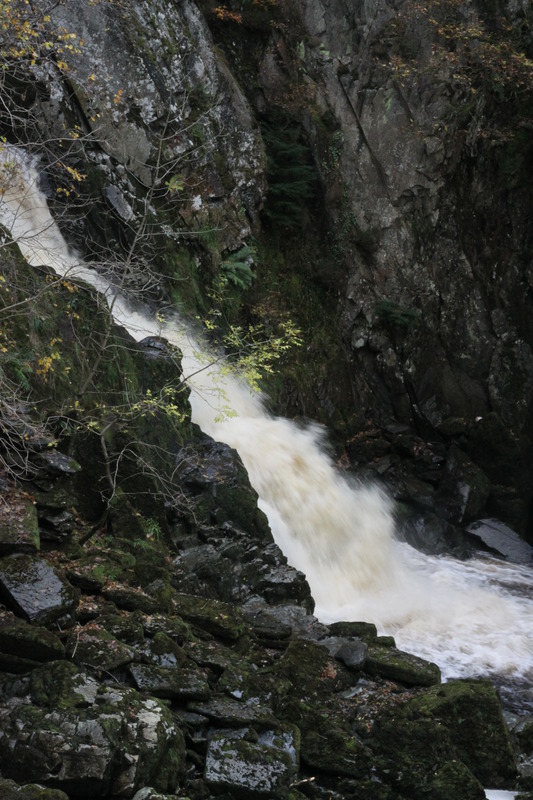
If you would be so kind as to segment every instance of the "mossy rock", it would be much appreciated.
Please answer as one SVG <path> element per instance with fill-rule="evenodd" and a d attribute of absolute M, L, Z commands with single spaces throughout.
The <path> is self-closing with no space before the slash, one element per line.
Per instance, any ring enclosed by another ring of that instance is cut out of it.
<path fill-rule="evenodd" d="M 5 494 L 0 511 L 0 556 L 18 552 L 33 553 L 40 549 L 40 535 L 36 507 L 32 500 L 22 492 L 18 490 L 11 490 Z"/>
<path fill-rule="evenodd" d="M 484 800 L 485 795 L 481 784 L 459 758 L 449 731 L 439 721 L 431 719 L 407 719 L 396 716 L 396 710 L 391 710 L 375 723 L 368 743 L 376 756 L 377 773 L 383 781 L 411 800 L 473 800 Z"/>
<path fill-rule="evenodd" d="M 238 608 L 227 603 L 184 594 L 176 594 L 175 599 L 175 612 L 196 626 L 222 639 L 236 641 L 249 632 L 249 625 Z"/>
<path fill-rule="evenodd" d="M 324 684 L 324 672 L 327 668 L 330 658 L 327 648 L 321 645 L 305 640 L 296 639 L 291 641 L 275 668 L 276 674 L 292 683 L 293 690 L 298 696 L 303 698 L 317 692 Z"/>
<path fill-rule="evenodd" d="M 153 661 L 163 667 L 174 667 L 178 665 L 182 666 L 188 662 L 188 658 L 186 653 L 178 643 L 162 632 L 157 632 L 150 643 L 149 652 Z"/>
<path fill-rule="evenodd" d="M 138 690 L 156 697 L 182 702 L 193 700 L 205 700 L 209 698 L 211 691 L 205 674 L 199 670 L 162 667 L 146 664 L 135 664 L 130 666 L 129 671 Z"/>
<path fill-rule="evenodd" d="M 179 645 L 194 639 L 190 625 L 183 620 L 178 616 L 173 613 L 172 617 L 158 613 L 148 616 L 143 616 L 142 619 L 143 626 L 146 636 L 154 638 L 157 633 L 163 633 Z"/>
<path fill-rule="evenodd" d="M 436 684 L 440 684 L 441 676 L 439 667 L 435 664 L 418 657 L 394 648 L 388 641 L 384 644 L 369 644 L 366 660 L 363 668 L 365 672 L 405 684 L 409 686 L 430 686 Z"/>
<path fill-rule="evenodd" d="M 51 708 L 64 709 L 84 707 L 96 697 L 98 685 L 94 679 L 82 672 L 73 663 L 65 661 L 55 661 L 32 671 L 30 678 L 30 693 L 32 701 L 35 705 Z"/>
<path fill-rule="evenodd" d="M 110 613 L 101 614 L 98 618 L 98 623 L 115 638 L 128 644 L 141 644 L 145 639 L 142 616 L 141 612 L 132 612 Z"/>
<path fill-rule="evenodd" d="M 85 690 L 85 704 L 72 707 L 40 706 L 29 704 L 25 698 L 20 698 L 1 719 L 0 766 L 4 775 L 18 781 L 22 778 L 64 789 L 74 797 L 106 797 L 111 794 L 130 798 L 138 788 L 149 785 L 163 792 L 174 791 L 185 767 L 185 740 L 168 709 L 153 698 L 145 698 L 133 689 L 124 689 L 117 686 L 98 686 L 80 672 L 70 677 Z"/>
<path fill-rule="evenodd" d="M 32 784 L 20 785 L 11 780 L 0 778 L 0 797 L 4 800 L 69 800 L 68 795 L 58 789 L 47 788 L 37 784 Z"/>
<path fill-rule="evenodd" d="M 133 661 L 135 657 L 135 651 L 119 640 L 98 624 L 92 623 L 70 635 L 67 648 L 70 658 L 76 663 L 93 667 L 97 669 L 113 670 L 126 665 Z"/>
<path fill-rule="evenodd" d="M 128 611 L 141 611 L 149 615 L 161 610 L 158 601 L 151 596 L 140 589 L 125 585 L 111 584 L 102 590 L 103 596 L 119 608 Z"/>
<path fill-rule="evenodd" d="M 375 624 L 361 621 L 339 621 L 329 625 L 329 630 L 332 635 L 342 637 L 353 637 L 360 638 L 367 643 L 376 640 L 377 636 L 377 629 Z"/>
<path fill-rule="evenodd" d="M 55 634 L 41 627 L 31 625 L 9 614 L 0 612 L 0 653 L 9 654 L 39 662 L 60 659 L 64 656 L 65 649 L 62 643 Z"/>
<path fill-rule="evenodd" d="M 533 719 L 530 718 L 530 721 L 525 722 L 517 732 L 516 736 L 520 747 L 522 751 L 533 756 Z"/>
<path fill-rule="evenodd" d="M 370 773 L 373 762 L 373 754 L 358 738 L 350 734 L 348 730 L 336 726 L 325 716 L 317 716 L 313 720 L 313 725 L 302 730 L 301 759 L 312 771 L 317 770 L 335 775 L 357 778 L 370 777 Z"/>
<path fill-rule="evenodd" d="M 126 579 L 132 576 L 136 562 L 134 557 L 117 549 L 91 548 L 84 556 L 72 563 L 67 571 L 67 576 L 72 583 L 84 591 L 94 593 L 99 593 L 107 583 Z"/>
<path fill-rule="evenodd" d="M 516 765 L 510 738 L 504 719 L 499 698 L 492 684 L 488 680 L 449 681 L 439 687 L 434 687 L 408 702 L 404 707 L 404 712 L 410 716 L 419 715 L 437 720 L 449 730 L 458 756 L 485 786 L 499 786 L 503 781 L 512 782 L 516 776 Z"/>
<path fill-rule="evenodd" d="M 262 731 L 258 734 L 247 728 L 242 728 L 235 730 L 223 730 L 213 731 L 209 738 L 204 775 L 205 782 L 216 791 L 229 790 L 231 796 L 250 798 L 279 798 L 286 797 L 290 785 L 297 773 L 298 763 L 298 746 L 293 730 Z"/>
<path fill-rule="evenodd" d="M 116 492 L 110 504 L 109 511 L 109 517 L 113 536 L 118 539 L 125 539 L 130 541 L 145 540 L 149 537 L 149 531 L 146 522 L 142 516 L 134 507 L 126 495 L 121 490 Z"/>

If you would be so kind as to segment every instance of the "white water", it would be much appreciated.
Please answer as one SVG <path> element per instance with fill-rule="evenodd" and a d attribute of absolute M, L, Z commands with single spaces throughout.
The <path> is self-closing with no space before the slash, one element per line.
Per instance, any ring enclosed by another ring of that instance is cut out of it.
<path fill-rule="evenodd" d="M 306 574 L 317 604 L 316 615 L 325 622 L 342 619 L 375 621 L 380 631 L 395 635 L 398 646 L 439 663 L 445 676 L 493 675 L 503 683 L 517 681 L 527 688 L 533 677 L 533 571 L 491 559 L 475 559 L 465 563 L 449 558 L 431 558 L 395 541 L 393 521 L 387 499 L 376 489 L 352 485 L 339 476 L 325 453 L 318 427 L 302 428 L 285 419 L 272 417 L 244 382 L 225 373 L 184 328 L 177 316 L 161 323 L 145 311 L 133 310 L 110 284 L 72 254 L 50 214 L 46 200 L 38 188 L 38 175 L 25 153 L 5 145 L 0 154 L 0 163 L 9 179 L 0 183 L 0 222 L 10 231 L 27 261 L 34 266 L 50 266 L 60 276 L 89 283 L 99 291 L 112 306 L 113 316 L 138 341 L 149 335 L 163 336 L 183 351 L 183 371 L 187 378 L 193 417 L 206 433 L 238 450 L 269 517 L 274 536 L 291 563 Z M 221 415 L 221 405 L 231 408 L 236 416 Z"/>

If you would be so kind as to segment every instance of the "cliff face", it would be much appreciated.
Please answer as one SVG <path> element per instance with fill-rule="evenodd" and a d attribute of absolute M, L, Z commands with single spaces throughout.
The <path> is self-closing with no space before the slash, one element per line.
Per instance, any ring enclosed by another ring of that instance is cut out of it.
<path fill-rule="evenodd" d="M 400 421 L 432 438 L 449 443 L 450 435 L 497 484 L 517 487 L 522 495 L 509 514 L 513 498 L 503 490 L 492 490 L 492 513 L 504 514 L 523 530 L 527 522 L 530 494 L 523 492 L 523 471 L 531 453 L 533 372 L 531 306 L 531 189 L 526 177 L 531 163 L 531 60 L 531 20 L 525 5 L 438 2 L 426 4 L 363 4 L 354 12 L 340 4 L 322 7 L 312 2 L 304 8 L 308 29 L 322 40 L 329 55 L 315 51 L 314 60 L 326 60 L 321 69 L 325 90 L 319 93 L 320 103 L 331 107 L 339 127 L 338 180 L 343 189 L 344 203 L 355 218 L 342 313 L 343 335 L 350 351 L 358 394 L 374 420 L 386 425 Z M 502 473 L 514 457 L 518 462 L 505 477 Z"/>
<path fill-rule="evenodd" d="M 342 331 L 352 357 L 358 393 L 370 413 L 384 424 L 398 420 L 427 431 L 459 431 L 470 439 L 472 427 L 496 426 L 511 447 L 519 440 L 524 453 L 531 441 L 531 410 L 532 372 L 530 187 L 526 177 L 531 161 L 531 60 L 531 31 L 527 8 L 520 4 L 463 4 L 448 2 L 421 4 L 366 3 L 357 5 L 304 3 L 304 20 L 314 45 L 305 52 L 310 74 L 318 74 L 317 102 L 323 113 L 331 110 L 337 125 L 330 147 L 336 147 L 335 179 L 342 199 L 329 207 L 334 218 L 349 213 L 353 218 L 342 307 Z"/>

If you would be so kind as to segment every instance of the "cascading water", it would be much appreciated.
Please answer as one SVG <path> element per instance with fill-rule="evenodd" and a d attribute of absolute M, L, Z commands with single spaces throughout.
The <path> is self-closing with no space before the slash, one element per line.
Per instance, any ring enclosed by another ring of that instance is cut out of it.
<path fill-rule="evenodd" d="M 446 676 L 492 675 L 501 682 L 521 681 L 526 687 L 521 703 L 533 702 L 528 683 L 533 677 L 533 577 L 531 569 L 488 558 L 460 562 L 452 558 L 432 558 L 394 540 L 393 521 L 387 498 L 376 488 L 353 485 L 338 475 L 323 449 L 318 426 L 300 427 L 287 420 L 271 416 L 243 380 L 224 371 L 198 344 L 176 315 L 163 322 L 145 311 L 133 311 L 124 297 L 108 282 L 72 254 L 50 214 L 44 195 L 38 190 L 38 174 L 25 152 L 5 145 L 2 155 L 3 167 L 9 176 L 0 199 L 0 222 L 8 229 L 30 265 L 52 267 L 59 276 L 85 281 L 105 296 L 115 318 L 137 341 L 151 335 L 163 336 L 182 350 L 193 418 L 213 438 L 237 449 L 271 523 L 274 536 L 291 563 L 306 574 L 317 604 L 316 615 L 325 622 L 337 619 L 360 619 L 375 622 L 381 631 L 393 634 L 401 647 L 437 662 Z M 221 415 L 220 405 L 231 408 L 235 415 Z"/>

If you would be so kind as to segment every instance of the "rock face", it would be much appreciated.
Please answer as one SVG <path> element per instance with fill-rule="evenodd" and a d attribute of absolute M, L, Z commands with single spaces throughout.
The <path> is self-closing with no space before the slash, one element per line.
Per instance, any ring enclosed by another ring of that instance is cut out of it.
<path fill-rule="evenodd" d="M 522 487 L 523 469 L 531 451 L 532 365 L 530 227 L 531 192 L 522 175 L 532 155 L 520 126 L 529 126 L 521 103 L 531 104 L 531 29 L 521 4 L 496 2 L 488 13 L 484 3 L 471 3 L 467 9 L 452 3 L 406 4 L 375 2 L 356 5 L 338 0 L 302 0 L 301 9 L 308 40 L 301 59 L 320 112 L 332 115 L 332 129 L 321 161 L 331 199 L 328 210 L 338 222 L 351 216 L 352 226 L 344 253 L 347 275 L 341 302 L 343 335 L 351 357 L 354 391 L 363 414 L 385 428 L 401 423 L 441 443 L 454 438 L 489 478 L 481 505 L 489 504 L 500 517 L 505 486 L 515 511 L 508 506 L 503 518 L 523 533 L 528 524 L 530 493 Z M 511 76 L 493 46 L 495 36 L 517 68 Z"/>

